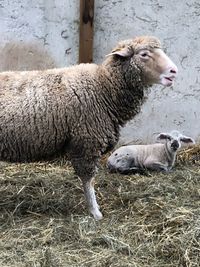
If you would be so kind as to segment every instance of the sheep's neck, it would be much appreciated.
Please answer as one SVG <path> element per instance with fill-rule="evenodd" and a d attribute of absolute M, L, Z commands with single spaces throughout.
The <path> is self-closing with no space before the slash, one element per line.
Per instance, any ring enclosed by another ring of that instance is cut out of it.
<path fill-rule="evenodd" d="M 142 105 L 145 99 L 144 95 L 144 91 L 146 87 L 141 80 L 138 72 L 136 71 L 133 76 L 127 72 L 123 75 L 122 74 L 123 72 L 117 68 L 112 68 L 108 73 L 108 84 L 106 87 L 107 91 L 110 90 L 111 99 L 108 106 L 113 113 L 116 118 L 121 126 L 125 124 L 129 120 L 135 116 L 136 114 L 140 112 L 141 105 Z"/>
<path fill-rule="evenodd" d="M 176 152 L 174 152 L 168 147 L 168 143 L 166 141 L 165 146 L 165 151 L 169 164 L 169 166 L 173 166 L 174 162 L 175 162 Z"/>

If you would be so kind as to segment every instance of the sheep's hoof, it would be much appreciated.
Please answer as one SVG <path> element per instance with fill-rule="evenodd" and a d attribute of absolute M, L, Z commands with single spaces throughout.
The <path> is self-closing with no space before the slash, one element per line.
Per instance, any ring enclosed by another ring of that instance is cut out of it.
<path fill-rule="evenodd" d="M 91 211 L 92 214 L 95 220 L 101 220 L 103 217 L 102 213 L 98 210 L 94 210 L 96 211 Z"/>

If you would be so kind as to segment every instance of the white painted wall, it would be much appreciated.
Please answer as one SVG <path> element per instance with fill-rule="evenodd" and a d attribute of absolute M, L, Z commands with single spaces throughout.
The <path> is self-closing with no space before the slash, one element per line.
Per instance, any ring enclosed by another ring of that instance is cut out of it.
<path fill-rule="evenodd" d="M 131 141 L 140 143 L 143 142 L 152 142 L 154 138 L 153 134 L 162 131 L 167 131 L 176 129 L 194 137 L 195 139 L 200 141 L 200 44 L 199 40 L 200 32 L 200 2 L 193 0 L 188 1 L 186 0 L 165 0 L 111 1 L 99 0 L 96 9 L 95 37 L 94 56 L 98 63 L 102 60 L 104 54 L 108 53 L 118 40 L 125 39 L 138 35 L 154 35 L 160 38 L 164 45 L 168 54 L 177 65 L 179 69 L 179 75 L 173 88 L 163 88 L 160 86 L 154 86 L 151 91 L 148 100 L 144 105 L 141 113 L 122 130 L 121 143 L 127 143 Z"/>
<path fill-rule="evenodd" d="M 196 0 L 140 0 L 136 1 L 128 0 L 95 0 L 94 40 L 94 62 L 101 63 L 104 57 L 120 39 L 128 39 L 137 35 L 154 35 L 160 38 L 169 55 L 179 68 L 179 75 L 173 88 L 163 88 L 159 86 L 153 87 L 147 101 L 144 105 L 140 114 L 122 130 L 121 142 L 126 143 L 131 141 L 141 143 L 152 142 L 154 138 L 153 134 L 162 131 L 168 131 L 172 129 L 176 129 L 200 141 L 200 110 L 199 106 L 200 98 L 200 51 L 199 47 L 200 25 L 200 2 Z M 35 1 L 29 0 L 0 0 L 0 70 L 15 69 L 26 69 L 67 66 L 78 62 L 79 14 L 79 1 L 61 0 L 39 0 Z"/>
<path fill-rule="evenodd" d="M 1 48 L 6 54 L 6 59 L 2 62 L 0 60 L 0 70 L 11 68 L 12 69 L 25 69 L 33 68 L 38 65 L 34 58 L 37 57 L 37 61 L 42 60 L 38 66 L 42 68 L 53 65 L 59 67 L 68 66 L 77 62 L 78 54 L 79 30 L 79 1 L 61 0 L 39 0 L 35 1 L 29 0 L 0 0 L 0 44 Z M 12 51 L 16 58 L 19 51 L 23 53 L 24 51 L 28 51 L 26 55 L 30 58 L 30 63 L 24 63 L 25 59 L 21 53 L 17 60 L 12 60 L 10 53 Z M 9 64 L 6 63 L 9 57 Z M 51 59 L 51 64 L 47 61 Z"/>

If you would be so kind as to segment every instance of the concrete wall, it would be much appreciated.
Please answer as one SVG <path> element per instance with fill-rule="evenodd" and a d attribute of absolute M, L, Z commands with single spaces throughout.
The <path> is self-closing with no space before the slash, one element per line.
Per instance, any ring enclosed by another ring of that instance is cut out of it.
<path fill-rule="evenodd" d="M 0 54 L 0 70 L 15 69 L 21 70 L 26 69 L 41 69 L 54 66 L 59 67 L 71 65 L 77 62 L 78 54 L 78 46 L 79 38 L 78 34 L 79 28 L 79 1 L 61 0 L 39 0 L 35 1 L 29 0 L 0 0 L 0 47 L 1 45 Z"/>
<path fill-rule="evenodd" d="M 147 101 L 144 105 L 140 114 L 122 130 L 121 143 L 127 143 L 131 141 L 142 143 L 153 141 L 155 133 L 177 129 L 191 136 L 200 142 L 200 110 L 199 106 L 200 96 L 200 58 L 199 47 L 200 25 L 200 2 L 195 0 L 167 0 L 140 0 L 136 1 L 128 0 L 115 0 L 111 1 L 105 0 L 96 0 L 95 7 L 94 38 L 94 61 L 99 64 L 105 56 L 119 40 L 126 39 L 139 35 L 154 35 L 160 38 L 169 55 L 179 68 L 179 76 L 173 88 L 163 88 L 159 86 L 153 87 Z M 78 63 L 78 45 L 79 1 L 61 0 L 39 0 L 35 1 L 27 0 L 0 0 L 0 70 L 15 69 L 30 69 L 65 66 Z"/>

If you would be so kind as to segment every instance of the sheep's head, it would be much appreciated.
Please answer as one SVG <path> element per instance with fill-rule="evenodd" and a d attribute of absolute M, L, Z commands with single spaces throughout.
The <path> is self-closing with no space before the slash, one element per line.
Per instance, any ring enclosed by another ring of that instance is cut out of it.
<path fill-rule="evenodd" d="M 181 149 L 181 142 L 188 144 L 189 143 L 195 144 L 195 141 L 190 137 L 182 135 L 179 131 L 174 130 L 169 133 L 161 133 L 157 136 L 157 140 L 165 140 L 169 151 L 176 152 L 180 147 Z"/>
<path fill-rule="evenodd" d="M 113 59 L 121 60 L 122 64 L 124 67 L 125 72 L 129 74 L 131 80 L 131 71 L 135 76 L 136 69 L 138 70 L 140 77 L 145 85 L 151 85 L 156 83 L 161 84 L 165 86 L 171 86 L 177 74 L 178 70 L 176 66 L 169 58 L 164 52 L 161 48 L 160 42 L 157 38 L 149 36 L 145 36 L 141 37 L 136 37 L 135 39 L 123 41 L 119 43 L 119 45 L 108 55 L 114 55 Z"/>

